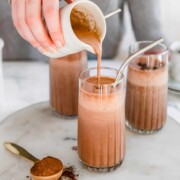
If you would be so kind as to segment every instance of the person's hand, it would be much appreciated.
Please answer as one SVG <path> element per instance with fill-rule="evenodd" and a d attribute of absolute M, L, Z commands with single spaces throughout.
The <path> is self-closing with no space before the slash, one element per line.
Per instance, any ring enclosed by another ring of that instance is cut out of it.
<path fill-rule="evenodd" d="M 60 49 L 64 44 L 64 40 L 62 31 L 61 26 L 59 12 L 59 0 L 11 0 L 12 14 L 13 21 L 14 25 L 21 36 L 33 46 L 43 53 L 47 51 L 55 51 L 56 49 Z M 67 0 L 68 3 L 70 3 L 74 0 Z M 45 22 L 46 23 L 43 22 L 43 18 L 44 16 Z M 43 17 L 42 16 L 43 13 Z"/>

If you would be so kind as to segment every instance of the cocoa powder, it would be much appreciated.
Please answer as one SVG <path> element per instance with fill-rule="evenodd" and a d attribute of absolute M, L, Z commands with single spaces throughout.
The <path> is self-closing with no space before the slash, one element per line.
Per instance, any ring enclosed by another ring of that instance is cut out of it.
<path fill-rule="evenodd" d="M 49 157 L 46 157 L 39 161 L 35 163 L 33 167 L 32 167 L 30 171 L 31 173 L 32 174 L 36 176 L 48 176 L 53 175 L 57 173 L 62 170 L 63 166 L 63 165 L 60 160 L 53 157 L 47 156 Z"/>
<path fill-rule="evenodd" d="M 64 169 L 62 175 L 59 179 L 60 180 L 68 179 L 69 180 L 77 180 L 78 175 L 79 176 L 75 171 L 75 167 L 74 166 L 70 166 L 65 168 Z"/>

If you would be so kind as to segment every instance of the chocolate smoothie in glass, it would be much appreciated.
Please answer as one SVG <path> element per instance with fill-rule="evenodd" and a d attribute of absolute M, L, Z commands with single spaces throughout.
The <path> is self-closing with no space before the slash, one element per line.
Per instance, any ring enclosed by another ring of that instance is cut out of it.
<path fill-rule="evenodd" d="M 78 111 L 78 81 L 81 70 L 82 71 L 87 68 L 87 55 L 85 51 L 84 51 L 82 52 L 81 52 L 64 57 L 55 59 L 50 59 L 50 102 L 51 106 L 57 114 L 59 114 L 63 116 L 73 116 L 77 115 Z"/>
<path fill-rule="evenodd" d="M 151 50 L 140 56 L 136 58 L 129 64 L 128 69 L 127 85 L 126 98 L 126 123 L 127 127 L 133 131 L 140 133 L 152 133 L 161 129 L 164 125 L 166 121 L 167 115 L 167 94 L 168 72 L 168 51 L 165 45 L 161 44 Z M 148 45 L 151 42 L 139 42 L 130 46 L 130 54 Z"/>
<path fill-rule="evenodd" d="M 124 101 L 123 78 L 123 74 L 118 84 L 115 88 L 112 86 L 115 80 L 117 74 L 117 70 L 103 67 L 101 70 L 101 75 L 99 81 L 97 75 L 97 68 L 88 69 L 82 72 L 80 76 L 79 85 L 79 95 L 78 118 L 78 154 L 81 162 L 89 169 L 96 171 L 110 171 L 116 169 L 122 162 L 124 157 L 125 151 L 125 114 Z"/>
<path fill-rule="evenodd" d="M 112 86 L 115 80 L 117 73 L 116 69 L 102 68 L 101 67 L 102 47 L 101 34 L 100 30 L 92 16 L 87 12 L 77 6 L 72 12 L 74 15 L 70 22 L 74 23 L 72 27 L 77 37 L 83 42 L 92 46 L 97 56 L 98 61 L 97 68 L 94 68 L 83 71 L 80 76 L 79 85 L 78 120 L 78 153 L 80 160 L 88 169 L 100 171 L 108 171 L 113 170 L 121 164 L 123 160 L 125 151 L 124 143 L 125 135 L 125 124 L 124 120 L 125 116 L 124 102 L 123 85 L 123 76 L 115 88 Z"/>

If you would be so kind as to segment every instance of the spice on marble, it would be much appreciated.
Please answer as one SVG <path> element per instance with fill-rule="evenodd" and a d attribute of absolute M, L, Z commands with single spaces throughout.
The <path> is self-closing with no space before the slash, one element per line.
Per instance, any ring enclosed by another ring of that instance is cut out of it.
<path fill-rule="evenodd" d="M 80 175 L 76 173 L 76 170 L 74 166 L 68 166 L 70 167 L 65 167 L 63 171 L 62 176 L 58 179 L 61 180 L 67 179 L 70 180 L 77 180 L 77 177 Z"/>
<path fill-rule="evenodd" d="M 67 138 L 62 139 L 66 141 L 71 140 L 73 141 L 78 140 L 76 138 L 72 137 L 65 137 Z"/>
<path fill-rule="evenodd" d="M 72 149 L 72 150 L 77 151 L 77 146 L 73 146 Z"/>

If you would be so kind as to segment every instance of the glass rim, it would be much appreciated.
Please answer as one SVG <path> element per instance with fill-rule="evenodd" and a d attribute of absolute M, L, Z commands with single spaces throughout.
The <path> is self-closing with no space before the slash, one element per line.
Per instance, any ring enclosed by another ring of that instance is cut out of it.
<path fill-rule="evenodd" d="M 116 85 L 120 84 L 123 80 L 124 79 L 124 75 L 125 74 L 121 73 L 120 72 L 121 76 L 118 81 L 117 83 L 113 82 L 114 83 L 104 84 L 99 84 L 102 86 L 114 86 L 116 84 Z M 81 72 L 79 76 L 79 80 L 81 80 L 83 82 L 86 80 L 81 77 L 83 73 L 88 72 L 86 71 L 97 70 L 97 67 L 90 67 L 92 68 L 87 68 Z M 117 75 L 119 70 L 118 69 L 104 66 L 103 66 L 99 69 L 104 69 L 114 71 L 116 72 L 116 76 Z M 87 82 L 85 83 L 92 85 L 96 85 L 98 84 Z M 92 76 L 87 76 L 90 77 Z M 107 77 L 109 77 L 108 75 Z"/>
<path fill-rule="evenodd" d="M 164 48 L 163 52 L 162 52 L 155 54 L 151 54 L 147 55 L 149 54 L 143 54 L 139 56 L 154 56 L 163 55 L 168 53 L 168 48 L 165 44 L 161 43 L 156 46 L 152 48 L 152 49 L 157 47 L 158 46 L 160 46 Z M 130 47 L 134 45 L 137 45 L 145 43 L 143 44 L 148 43 L 149 43 L 149 44 L 153 42 L 154 41 L 136 41 L 138 42 L 131 43 L 129 46 L 129 53 L 130 51 Z M 134 53 L 133 51 L 132 53 Z"/>

